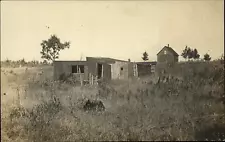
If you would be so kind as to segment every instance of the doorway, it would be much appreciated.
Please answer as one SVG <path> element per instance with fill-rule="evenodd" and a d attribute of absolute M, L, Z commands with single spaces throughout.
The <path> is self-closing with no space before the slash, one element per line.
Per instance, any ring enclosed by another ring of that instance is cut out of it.
<path fill-rule="evenodd" d="M 98 79 L 102 78 L 103 76 L 103 65 L 98 63 L 97 66 L 97 71 Z"/>

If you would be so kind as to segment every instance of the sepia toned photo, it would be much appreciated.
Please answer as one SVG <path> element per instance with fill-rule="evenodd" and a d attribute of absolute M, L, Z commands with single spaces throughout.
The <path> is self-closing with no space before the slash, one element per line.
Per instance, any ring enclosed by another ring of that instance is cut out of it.
<path fill-rule="evenodd" d="M 77 0 L 57 1 L 21 1 L 1 1 L 1 142 L 32 142 L 107 141 L 203 141 L 209 140 L 225 141 L 225 104 L 224 81 L 224 0 L 218 0 L 114 0 L 89 0 L 81 1 Z"/>

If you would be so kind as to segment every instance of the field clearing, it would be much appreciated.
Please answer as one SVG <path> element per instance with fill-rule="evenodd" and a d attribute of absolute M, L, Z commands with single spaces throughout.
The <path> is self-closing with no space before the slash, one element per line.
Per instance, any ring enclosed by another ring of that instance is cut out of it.
<path fill-rule="evenodd" d="M 107 140 L 202 140 L 211 139 L 224 140 L 225 112 L 223 101 L 224 101 L 224 69 L 223 64 L 217 63 L 202 63 L 185 63 L 172 68 L 168 68 L 166 75 L 159 75 L 161 77 L 169 75 L 174 77 L 167 82 L 157 82 L 158 75 L 138 79 L 131 79 L 128 81 L 112 81 L 108 83 L 102 83 L 98 86 L 85 86 L 81 87 L 66 83 L 52 81 L 52 67 L 14 68 L 1 68 L 2 126 L 2 141 L 54 141 Z M 105 111 L 84 111 L 83 106 L 87 99 L 94 100 L 101 100 L 105 107 Z M 17 102 L 20 101 L 20 106 Z M 213 136 L 214 132 L 217 135 Z"/>

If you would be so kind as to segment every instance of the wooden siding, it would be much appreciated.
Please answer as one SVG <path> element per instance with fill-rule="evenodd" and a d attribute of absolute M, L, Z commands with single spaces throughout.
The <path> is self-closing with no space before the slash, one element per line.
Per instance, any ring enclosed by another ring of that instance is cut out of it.
<path fill-rule="evenodd" d="M 173 53 L 169 50 L 166 48 L 165 48 L 159 52 L 157 56 L 157 62 L 160 63 L 167 63 L 178 62 L 178 56 L 174 55 L 174 53 Z M 164 51 L 166 51 L 166 54 L 164 54 Z"/>
<path fill-rule="evenodd" d="M 128 66 L 127 62 L 121 62 L 117 61 L 113 64 L 111 64 L 111 69 L 112 79 L 128 79 Z M 122 71 L 121 69 L 122 67 Z"/>
<path fill-rule="evenodd" d="M 149 65 L 137 64 L 138 76 L 143 76 L 152 74 L 151 73 L 151 66 Z"/>
<path fill-rule="evenodd" d="M 58 78 L 63 74 L 68 75 L 72 73 L 72 66 L 77 65 L 84 65 L 84 69 L 83 78 L 84 80 L 88 80 L 88 67 L 86 62 L 82 61 L 55 61 L 54 64 L 54 79 L 56 80 L 60 79 Z M 79 74 L 78 72 L 77 74 Z"/>

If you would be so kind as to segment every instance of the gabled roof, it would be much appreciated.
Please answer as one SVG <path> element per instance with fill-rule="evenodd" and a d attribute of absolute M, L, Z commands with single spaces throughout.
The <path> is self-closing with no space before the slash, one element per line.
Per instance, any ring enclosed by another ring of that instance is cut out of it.
<path fill-rule="evenodd" d="M 172 48 L 168 46 L 164 46 L 157 54 L 157 55 L 163 50 L 166 48 L 174 54 L 174 55 L 179 56 L 179 54 L 175 52 Z"/>
<path fill-rule="evenodd" d="M 110 63 L 115 63 L 115 61 L 125 62 L 129 62 L 128 61 L 120 60 L 106 57 L 86 57 L 86 60 L 89 61 L 91 60 L 99 62 Z"/>

